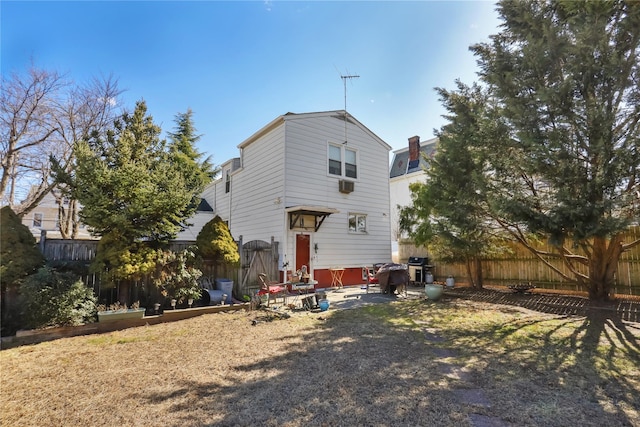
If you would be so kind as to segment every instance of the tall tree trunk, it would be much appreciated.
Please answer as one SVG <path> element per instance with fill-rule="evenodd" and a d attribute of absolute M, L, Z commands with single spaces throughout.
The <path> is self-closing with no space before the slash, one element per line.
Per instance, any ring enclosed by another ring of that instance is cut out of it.
<path fill-rule="evenodd" d="M 471 259 L 467 257 L 466 259 L 465 257 L 465 265 L 468 279 L 471 285 L 471 286 L 475 288 L 475 286 L 472 273 L 471 263 Z"/>
<path fill-rule="evenodd" d="M 471 284 L 473 288 L 483 289 L 483 282 L 482 263 L 480 258 L 476 257 L 466 258 L 466 265 L 467 275 Z"/>
<path fill-rule="evenodd" d="M 71 226 L 71 234 L 70 238 L 73 239 L 77 238 L 78 233 L 79 229 L 79 223 L 78 204 L 75 199 L 71 199 L 70 202 L 70 207 L 69 207 L 72 225 Z"/>
<path fill-rule="evenodd" d="M 592 300 L 605 301 L 610 299 L 610 295 L 615 279 L 615 275 L 617 271 L 618 263 L 623 248 L 620 233 L 609 240 L 602 237 L 594 237 L 592 251 L 589 258 L 589 278 L 588 282 L 589 298 Z"/>
<path fill-rule="evenodd" d="M 480 289 L 484 288 L 483 287 L 483 273 L 482 262 L 481 258 L 475 256 L 474 260 L 475 266 L 475 271 L 474 269 L 475 275 L 476 287 Z"/>
<path fill-rule="evenodd" d="M 74 199 L 68 199 L 68 206 L 65 210 L 64 204 L 65 198 L 62 196 L 56 196 L 56 202 L 58 205 L 58 216 L 59 230 L 63 239 L 76 239 L 78 232 L 78 214 L 77 201 Z"/>

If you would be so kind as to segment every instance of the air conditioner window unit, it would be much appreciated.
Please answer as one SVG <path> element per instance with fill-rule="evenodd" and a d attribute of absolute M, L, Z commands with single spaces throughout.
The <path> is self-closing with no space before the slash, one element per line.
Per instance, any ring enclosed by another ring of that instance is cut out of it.
<path fill-rule="evenodd" d="M 339 191 L 342 193 L 350 193 L 354 191 L 354 182 L 352 181 L 344 180 L 340 180 L 339 183 Z"/>

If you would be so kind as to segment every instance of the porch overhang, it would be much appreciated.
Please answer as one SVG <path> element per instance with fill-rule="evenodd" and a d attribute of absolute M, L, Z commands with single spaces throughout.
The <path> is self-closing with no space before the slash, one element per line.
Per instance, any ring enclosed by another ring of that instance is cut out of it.
<path fill-rule="evenodd" d="M 289 228 L 292 229 L 301 226 L 301 219 L 305 216 L 313 216 L 315 220 L 314 229 L 317 232 L 324 221 L 328 216 L 334 213 L 339 213 L 339 210 L 334 208 L 314 206 L 300 205 L 287 208 L 284 210 L 288 213 L 289 219 Z"/>

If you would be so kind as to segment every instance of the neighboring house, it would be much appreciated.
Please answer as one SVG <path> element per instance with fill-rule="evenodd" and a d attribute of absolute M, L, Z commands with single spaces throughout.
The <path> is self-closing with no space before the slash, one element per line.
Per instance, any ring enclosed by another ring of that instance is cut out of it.
<path fill-rule="evenodd" d="M 22 218 L 22 224 L 27 226 L 36 239 L 40 239 L 43 231 L 46 231 L 47 238 L 61 238 L 58 216 L 59 207 L 53 194 L 47 193 L 38 205 L 30 212 Z M 77 239 L 93 239 L 89 232 L 88 228 L 84 224 L 80 224 L 78 230 Z M 68 208 L 69 203 L 68 199 L 63 199 L 63 207 Z"/>
<path fill-rule="evenodd" d="M 37 207 L 22 218 L 22 224 L 28 227 L 31 232 L 38 241 L 41 237 L 42 233 L 45 230 L 47 239 L 60 239 L 61 235 L 58 218 L 58 213 L 59 207 L 54 196 L 49 192 L 37 206 Z M 199 231 L 204 225 L 214 217 L 213 209 L 203 198 L 194 216 L 189 221 L 190 227 L 183 231 L 179 232 L 175 240 L 191 241 L 196 241 L 197 233 L 193 235 L 193 230 Z M 80 223 L 78 227 L 78 231 L 76 239 L 86 239 L 97 240 L 99 237 L 92 236 L 85 224 Z M 63 205 L 66 209 L 69 204 L 68 199 L 63 199 Z"/>
<path fill-rule="evenodd" d="M 423 248 L 417 248 L 408 242 L 406 237 L 399 232 L 399 212 L 398 205 L 402 207 L 408 206 L 412 203 L 409 185 L 415 182 L 425 182 L 426 178 L 425 170 L 429 167 L 428 160 L 435 154 L 438 138 L 433 138 L 421 144 L 419 136 L 412 136 L 407 147 L 394 151 L 390 169 L 390 196 L 392 244 L 394 248 L 394 261 L 406 263 L 409 256 L 425 256 L 427 251 Z"/>
<path fill-rule="evenodd" d="M 391 147 L 352 116 L 342 111 L 297 114 L 289 113 L 278 117 L 238 145 L 240 156 L 221 164 L 222 176 L 206 188 L 202 195 L 213 209 L 214 213 L 226 221 L 234 238 L 247 242 L 255 240 L 278 242 L 278 265 L 283 279 L 285 270 L 295 271 L 306 265 L 319 287 L 332 286 L 331 269 L 344 268 L 342 279 L 344 285 L 363 283 L 362 267 L 391 260 L 388 158 Z"/>
<path fill-rule="evenodd" d="M 206 223 L 213 219 L 215 215 L 212 208 L 205 199 L 201 199 L 200 203 L 193 217 L 190 218 L 188 222 L 188 227 L 178 233 L 174 240 L 179 241 L 195 242 L 197 238 L 198 233 Z"/>

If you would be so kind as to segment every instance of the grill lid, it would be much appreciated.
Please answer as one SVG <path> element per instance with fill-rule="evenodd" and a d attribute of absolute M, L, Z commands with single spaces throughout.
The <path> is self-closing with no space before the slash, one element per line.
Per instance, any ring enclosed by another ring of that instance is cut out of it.
<path fill-rule="evenodd" d="M 429 258 L 427 257 L 409 257 L 408 261 L 408 265 L 419 266 L 425 266 L 429 264 Z"/>

